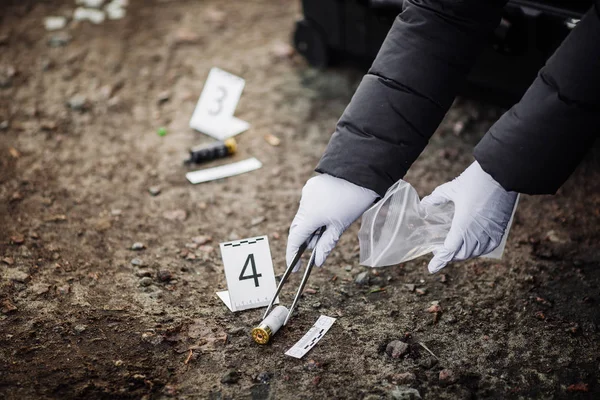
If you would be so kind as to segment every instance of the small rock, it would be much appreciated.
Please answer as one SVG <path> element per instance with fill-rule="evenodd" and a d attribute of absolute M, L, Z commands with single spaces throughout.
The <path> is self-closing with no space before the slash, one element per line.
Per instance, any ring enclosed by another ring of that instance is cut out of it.
<path fill-rule="evenodd" d="M 160 92 L 157 98 L 157 100 L 158 104 L 162 104 L 166 102 L 170 99 L 170 92 L 167 90 Z"/>
<path fill-rule="evenodd" d="M 278 232 L 274 232 L 272 235 L 273 239 L 278 240 L 280 239 L 280 234 Z"/>
<path fill-rule="evenodd" d="M 122 210 L 120 209 L 112 209 L 111 211 L 111 215 L 116 216 L 118 216 L 122 214 Z"/>
<path fill-rule="evenodd" d="M 138 277 L 142 278 L 147 277 L 151 277 L 152 275 L 151 271 L 147 270 L 140 270 L 134 273 Z"/>
<path fill-rule="evenodd" d="M 35 283 L 31 288 L 31 290 L 34 294 L 39 295 L 45 294 L 49 292 L 50 286 L 50 285 L 42 283 Z"/>
<path fill-rule="evenodd" d="M 10 300 L 6 299 L 0 303 L 0 311 L 4 314 L 8 314 L 12 312 L 17 311 L 17 308 Z"/>
<path fill-rule="evenodd" d="M 163 217 L 169 220 L 172 220 L 185 221 L 187 217 L 187 213 L 185 210 L 181 209 L 177 209 L 175 210 L 166 211 L 163 213 Z"/>
<path fill-rule="evenodd" d="M 9 126 L 9 121 L 5 120 L 1 122 L 0 123 L 0 130 L 6 130 L 8 129 L 10 125 Z"/>
<path fill-rule="evenodd" d="M 306 288 L 303 292 L 303 294 L 316 294 L 317 292 L 317 290 L 310 288 Z"/>
<path fill-rule="evenodd" d="M 164 339 L 162 335 L 158 335 L 152 332 L 144 332 L 141 336 L 143 342 L 149 343 L 153 345 L 157 345 L 163 342 Z"/>
<path fill-rule="evenodd" d="M 351 265 L 348 265 L 345 267 L 345 271 L 350 272 L 352 270 L 352 266 Z"/>
<path fill-rule="evenodd" d="M 10 257 L 4 257 L 2 260 L 2 262 L 8 265 L 13 265 L 14 263 L 14 259 Z"/>
<path fill-rule="evenodd" d="M 414 373 L 408 372 L 403 372 L 405 373 L 401 373 L 393 375 L 392 378 L 393 382 L 397 383 L 398 384 L 410 384 L 416 382 L 416 376 Z"/>
<path fill-rule="evenodd" d="M 131 247 L 131 250 L 137 251 L 145 249 L 146 247 L 143 243 L 139 242 L 135 242 Z M 133 259 L 132 262 L 133 264 Z"/>
<path fill-rule="evenodd" d="M 16 244 L 19 245 L 24 243 L 24 236 L 20 234 L 12 235 L 10 239 L 12 244 Z"/>
<path fill-rule="evenodd" d="M 51 36 L 48 41 L 48 45 L 51 47 L 62 47 L 68 45 L 72 39 L 71 35 L 66 32 L 60 32 Z"/>
<path fill-rule="evenodd" d="M 264 371 L 266 372 L 260 372 L 256 379 L 259 382 L 264 384 L 269 382 L 272 378 L 273 377 L 273 373 Z"/>
<path fill-rule="evenodd" d="M 259 217 L 252 219 L 250 224 L 251 226 L 255 226 L 260 224 L 266 220 L 266 217 L 264 216 L 259 216 Z"/>
<path fill-rule="evenodd" d="M 448 315 L 445 315 L 443 320 L 449 324 L 453 324 L 457 322 L 457 320 L 455 316 L 451 314 L 446 314 Z"/>
<path fill-rule="evenodd" d="M 415 400 L 422 399 L 419 392 L 416 389 L 403 386 L 398 386 L 390 392 L 390 394 L 394 400 Z"/>
<path fill-rule="evenodd" d="M 423 288 L 419 288 L 415 290 L 417 295 L 422 296 L 426 295 L 427 294 L 427 290 Z"/>
<path fill-rule="evenodd" d="M 414 292 L 416 287 L 416 285 L 414 284 L 407 284 L 403 285 L 411 292 Z"/>
<path fill-rule="evenodd" d="M 143 287 L 147 287 L 151 285 L 152 285 L 153 281 L 152 278 L 148 277 L 144 277 L 139 281 L 139 285 Z"/>
<path fill-rule="evenodd" d="M 9 66 L 2 68 L 0 68 L 0 88 L 7 88 L 11 86 L 12 86 L 14 76 L 16 75 L 16 70 L 13 66 Z"/>
<path fill-rule="evenodd" d="M 17 282 L 22 283 L 26 282 L 29 278 L 29 275 L 26 273 L 13 268 L 14 269 L 8 269 L 2 274 L 6 279 Z"/>
<path fill-rule="evenodd" d="M 439 378 L 440 382 L 450 384 L 456 382 L 457 379 L 455 374 L 452 370 L 448 369 L 444 369 L 439 372 Z"/>
<path fill-rule="evenodd" d="M 224 384 L 234 384 L 238 382 L 240 378 L 240 374 L 236 371 L 234 370 L 230 370 L 224 374 L 221 378 L 220 382 Z"/>
<path fill-rule="evenodd" d="M 143 261 L 144 260 L 137 258 L 135 258 L 131 260 L 131 264 L 134 266 L 140 267 L 144 267 L 148 265 Z"/>
<path fill-rule="evenodd" d="M 321 307 L 321 303 L 320 302 L 316 302 L 312 304 L 312 307 L 316 309 L 320 308 Z"/>
<path fill-rule="evenodd" d="M 295 49 L 290 45 L 288 43 L 279 41 L 272 47 L 272 52 L 275 57 L 279 59 L 283 59 L 290 58 L 295 54 Z"/>
<path fill-rule="evenodd" d="M 388 355 L 393 358 L 399 358 L 408 352 L 409 348 L 408 344 L 398 340 L 394 340 L 387 345 L 386 350 L 385 350 Z"/>
<path fill-rule="evenodd" d="M 424 369 L 430 369 L 434 367 L 438 363 L 437 359 L 436 359 L 432 357 L 425 357 L 424 359 L 419 362 L 419 366 Z"/>
<path fill-rule="evenodd" d="M 81 5 L 85 7 L 94 8 L 100 8 L 104 2 L 104 0 L 76 0 L 75 4 Z"/>
<path fill-rule="evenodd" d="M 78 21 L 83 21 L 88 20 L 94 24 L 98 24 L 102 23 L 105 19 L 105 14 L 103 11 L 90 8 L 79 7 L 74 10 L 73 16 L 73 20 Z"/>
<path fill-rule="evenodd" d="M 281 141 L 279 138 L 271 134 L 265 134 L 264 136 L 264 140 L 270 145 L 276 147 L 280 145 Z"/>
<path fill-rule="evenodd" d="M 174 37 L 174 42 L 176 45 L 183 44 L 192 44 L 196 43 L 200 41 L 200 35 L 199 35 L 195 33 L 184 29 L 179 29 L 176 33 Z"/>
<path fill-rule="evenodd" d="M 126 11 L 118 2 L 113 1 L 112 3 L 108 4 L 105 8 L 106 14 L 107 12 L 107 17 L 111 20 L 116 20 L 124 18 Z"/>
<path fill-rule="evenodd" d="M 148 189 L 149 193 L 153 196 L 158 196 L 161 192 L 161 187 L 159 186 L 153 186 Z"/>
<path fill-rule="evenodd" d="M 63 16 L 49 16 L 44 19 L 44 25 L 46 29 L 46 30 L 51 31 L 63 29 L 66 25 L 67 23 L 67 19 Z"/>
<path fill-rule="evenodd" d="M 76 325 L 74 328 L 75 331 L 80 334 L 80 333 L 84 332 L 87 328 L 87 326 L 85 325 Z"/>
<path fill-rule="evenodd" d="M 116 360 L 114 363 L 115 366 L 118 367 L 122 366 L 124 362 L 123 361 L 119 359 L 120 360 Z"/>
<path fill-rule="evenodd" d="M 359 285 L 368 285 L 370 279 L 368 271 L 366 271 L 358 274 L 357 275 L 355 278 L 355 283 Z"/>
<path fill-rule="evenodd" d="M 440 305 L 438 304 L 434 304 L 430 306 L 426 311 L 430 313 L 437 313 L 442 312 L 442 309 Z"/>
<path fill-rule="evenodd" d="M 556 231 L 552 230 L 551 230 L 547 232 L 545 238 L 549 241 L 553 243 L 564 243 L 568 241 L 561 237 L 560 237 L 558 233 Z"/>
<path fill-rule="evenodd" d="M 306 363 L 306 364 L 305 368 L 310 371 L 318 369 L 322 367 L 322 364 L 312 359 Z"/>
<path fill-rule="evenodd" d="M 167 282 L 171 280 L 172 279 L 172 275 L 171 271 L 167 270 L 159 270 L 157 274 L 157 277 L 159 281 L 163 282 Z"/>
<path fill-rule="evenodd" d="M 192 242 L 193 242 L 198 245 L 203 245 L 212 241 L 212 237 L 204 235 L 200 235 L 192 238 L 191 237 Z"/>
<path fill-rule="evenodd" d="M 580 382 L 578 383 L 569 385 L 567 388 L 567 391 L 570 392 L 589 392 L 589 385 L 586 383 Z"/>
<path fill-rule="evenodd" d="M 214 247 L 209 245 L 202 245 L 204 246 L 200 246 L 199 249 L 202 252 L 208 254 L 212 253 L 214 251 Z"/>
<path fill-rule="evenodd" d="M 75 94 L 77 95 L 72 96 L 67 102 L 68 107 L 75 111 L 77 111 L 82 112 L 86 110 L 88 105 L 87 102 L 87 98 L 83 95 L 79 94 Z"/>
<path fill-rule="evenodd" d="M 247 330 L 247 328 L 242 326 L 238 326 L 240 327 L 235 327 L 229 330 L 227 333 L 232 336 L 245 335 Z"/>

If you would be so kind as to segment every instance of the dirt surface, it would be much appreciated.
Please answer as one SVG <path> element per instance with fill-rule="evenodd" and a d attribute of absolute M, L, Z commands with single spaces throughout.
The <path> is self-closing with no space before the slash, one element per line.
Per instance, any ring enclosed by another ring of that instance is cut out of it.
<path fill-rule="evenodd" d="M 290 55 L 286 44 L 300 11 L 298 1 L 131 1 L 124 19 L 101 24 L 79 23 L 57 32 L 45 32 L 43 17 L 73 12 L 73 1 L 7 1 L 0 8 L 0 397 L 7 399 L 74 398 L 274 398 L 411 398 L 417 392 L 425 399 L 502 398 L 598 398 L 600 394 L 600 310 L 600 171 L 597 152 L 592 153 L 556 196 L 522 197 L 502 262 L 476 260 L 455 264 L 434 277 L 426 272 L 427 256 L 402 265 L 371 271 L 362 286 L 354 281 L 366 269 L 358 265 L 357 223 L 343 237 L 323 268 L 314 272 L 296 318 L 266 346 L 253 344 L 248 331 L 261 320 L 261 309 L 232 314 L 214 295 L 226 286 L 218 246 L 220 241 L 269 234 L 276 273 L 283 272 L 287 229 L 296 209 L 302 185 L 312 172 L 338 119 L 363 74 L 351 69 L 312 70 L 298 55 Z M 245 78 L 247 83 L 235 116 L 250 122 L 253 128 L 239 136 L 240 153 L 235 160 L 256 156 L 265 164 L 261 170 L 226 180 L 194 186 L 185 181 L 183 161 L 188 147 L 211 140 L 187 126 L 208 71 L 215 65 Z M 423 195 L 460 173 L 472 160 L 471 149 L 502 110 L 465 100 L 457 102 L 406 179 Z M 293 359 L 282 354 L 323 314 L 338 318 L 329 333 L 303 360 Z M 386 346 L 396 339 L 408 343 L 407 353 L 397 358 L 386 355 Z M 270 146 L 263 138 L 268 132 L 282 139 L 279 147 Z M 292 291 L 283 294 L 283 304 L 290 304 Z M 438 300 L 441 312 L 426 311 Z M 130 250 L 134 242 L 143 242 L 143 250 Z M 167 136 L 156 135 L 160 126 L 167 127 Z M 294 275 L 290 287 L 296 287 L 301 276 Z M 149 192 L 151 186 L 161 189 L 157 196 Z M 143 266 L 131 264 L 137 257 Z"/>

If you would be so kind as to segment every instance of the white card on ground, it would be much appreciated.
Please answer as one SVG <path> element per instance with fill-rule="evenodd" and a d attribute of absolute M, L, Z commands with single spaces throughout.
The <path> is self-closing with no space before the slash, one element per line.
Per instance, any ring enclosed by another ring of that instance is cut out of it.
<path fill-rule="evenodd" d="M 286 351 L 285 355 L 286 355 L 300 359 L 312 349 L 317 344 L 337 319 L 323 315 L 322 315 L 309 330 L 293 347 Z"/>
<path fill-rule="evenodd" d="M 233 311 L 228 291 L 219 291 L 221 292 L 216 292 L 217 295 L 224 303 L 229 309 L 231 311 Z"/>
<path fill-rule="evenodd" d="M 228 288 L 229 305 L 223 300 L 233 312 L 266 306 L 270 303 L 272 296 L 276 290 L 276 285 L 272 259 L 267 235 L 235 241 L 221 243 L 220 247 Z M 218 291 L 217 296 L 223 299 L 219 293 L 224 293 Z"/>
<path fill-rule="evenodd" d="M 223 140 L 242 132 L 250 127 L 248 123 L 233 117 L 236 108 L 245 84 L 244 79 L 217 68 L 211 68 L 202 92 L 190 121 L 190 127 L 220 140 Z"/>
<path fill-rule="evenodd" d="M 256 158 L 250 158 L 245 160 L 221 166 L 194 171 L 186 173 L 186 177 L 192 184 L 196 184 L 233 176 L 256 170 L 262 167 L 262 163 Z"/>

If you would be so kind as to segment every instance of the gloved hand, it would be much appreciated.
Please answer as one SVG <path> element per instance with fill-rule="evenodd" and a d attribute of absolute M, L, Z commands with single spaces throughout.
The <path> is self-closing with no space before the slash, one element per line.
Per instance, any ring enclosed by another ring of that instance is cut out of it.
<path fill-rule="evenodd" d="M 457 178 L 436 188 L 431 195 L 426 197 L 420 203 L 424 205 L 437 205 L 453 201 L 455 209 L 452 224 L 443 246 L 434 252 L 434 256 L 428 265 L 429 273 L 435 273 L 442 269 L 451 261 L 462 260 L 487 254 L 492 251 L 500 244 L 513 210 L 518 193 L 507 191 L 479 166 L 476 160 Z"/>
<path fill-rule="evenodd" d="M 318 242 L 315 257 L 315 265 L 321 266 L 347 227 L 359 217 L 369 208 L 378 196 L 374 191 L 359 186 L 342 179 L 325 174 L 321 174 L 308 180 L 303 189 L 298 211 L 290 227 L 286 253 L 286 260 L 289 267 L 299 248 L 315 230 L 322 226 L 326 226 L 326 230 Z M 300 268 L 301 262 L 294 267 L 294 272 Z M 309 249 L 314 248 L 314 243 L 309 243 Z"/>

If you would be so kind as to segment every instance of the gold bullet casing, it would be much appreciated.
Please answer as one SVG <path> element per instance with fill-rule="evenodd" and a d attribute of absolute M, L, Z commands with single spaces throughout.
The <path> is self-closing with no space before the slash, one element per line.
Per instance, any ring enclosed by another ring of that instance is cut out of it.
<path fill-rule="evenodd" d="M 251 333 L 253 340 L 259 344 L 265 344 L 269 342 L 272 337 L 282 326 L 289 312 L 287 308 L 283 306 L 277 306 L 259 325 L 259 326 L 252 329 Z"/>

